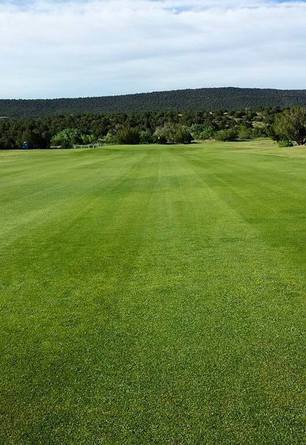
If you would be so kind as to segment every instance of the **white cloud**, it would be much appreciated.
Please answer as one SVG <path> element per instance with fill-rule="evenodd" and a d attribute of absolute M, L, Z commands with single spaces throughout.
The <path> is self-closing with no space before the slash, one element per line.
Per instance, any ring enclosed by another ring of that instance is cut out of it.
<path fill-rule="evenodd" d="M 245 86 L 295 88 L 306 88 L 306 26 L 306 3 L 301 1 L 280 3 L 266 0 L 187 0 L 102 0 L 48 1 L 44 0 L 16 1 L 0 1 L 0 97 L 47 97 L 101 95 L 164 89 L 212 86 Z"/>

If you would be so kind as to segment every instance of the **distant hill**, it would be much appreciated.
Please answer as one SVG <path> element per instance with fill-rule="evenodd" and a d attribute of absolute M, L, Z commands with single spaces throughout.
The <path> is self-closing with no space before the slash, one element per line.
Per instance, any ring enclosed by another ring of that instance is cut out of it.
<path fill-rule="evenodd" d="M 88 112 L 95 113 L 109 113 L 124 112 L 122 113 L 157 111 L 186 111 L 190 110 L 197 111 L 236 110 L 241 110 L 246 108 L 255 109 L 271 107 L 279 107 L 283 108 L 296 105 L 306 105 L 306 90 L 284 90 L 262 89 L 220 88 L 202 88 L 137 94 L 116 96 L 66 99 L 28 100 L 0 100 L 0 117 L 35 117 L 52 116 L 62 114 L 79 114 Z"/>

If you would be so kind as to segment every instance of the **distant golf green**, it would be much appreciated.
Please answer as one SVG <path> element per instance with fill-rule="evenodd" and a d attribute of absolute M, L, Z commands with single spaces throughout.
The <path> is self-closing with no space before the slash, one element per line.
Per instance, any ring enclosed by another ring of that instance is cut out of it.
<path fill-rule="evenodd" d="M 279 148 L 270 141 L 262 140 L 243 143 L 211 143 L 188 146 L 157 146 L 109 147 L 92 150 L 62 150 L 0 152 L 0 197 L 1 215 L 0 238 L 0 444 L 70 444 L 143 445 L 304 444 L 305 364 L 306 225 L 306 149 Z"/>

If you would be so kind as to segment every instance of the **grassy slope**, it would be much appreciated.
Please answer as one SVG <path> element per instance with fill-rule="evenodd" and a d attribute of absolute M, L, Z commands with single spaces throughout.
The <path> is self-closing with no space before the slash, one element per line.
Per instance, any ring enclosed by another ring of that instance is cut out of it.
<path fill-rule="evenodd" d="M 303 442 L 303 341 L 304 301 L 306 282 L 306 153 L 276 148 L 269 142 L 248 143 L 183 147 L 162 147 L 114 148 L 92 151 L 76 151 L 0 153 L 1 224 L 0 231 L 1 315 L 0 334 L 0 443 L 7 444 L 264 444 L 299 444 Z"/>

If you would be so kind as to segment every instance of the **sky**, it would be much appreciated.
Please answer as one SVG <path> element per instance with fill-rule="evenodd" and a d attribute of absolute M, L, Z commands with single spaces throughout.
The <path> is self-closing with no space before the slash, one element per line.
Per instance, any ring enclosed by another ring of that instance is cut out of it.
<path fill-rule="evenodd" d="M 306 1 L 246 0 L 0 0 L 0 98 L 43 98 L 99 96 L 175 89 L 225 86 L 296 89 L 306 89 Z"/>

